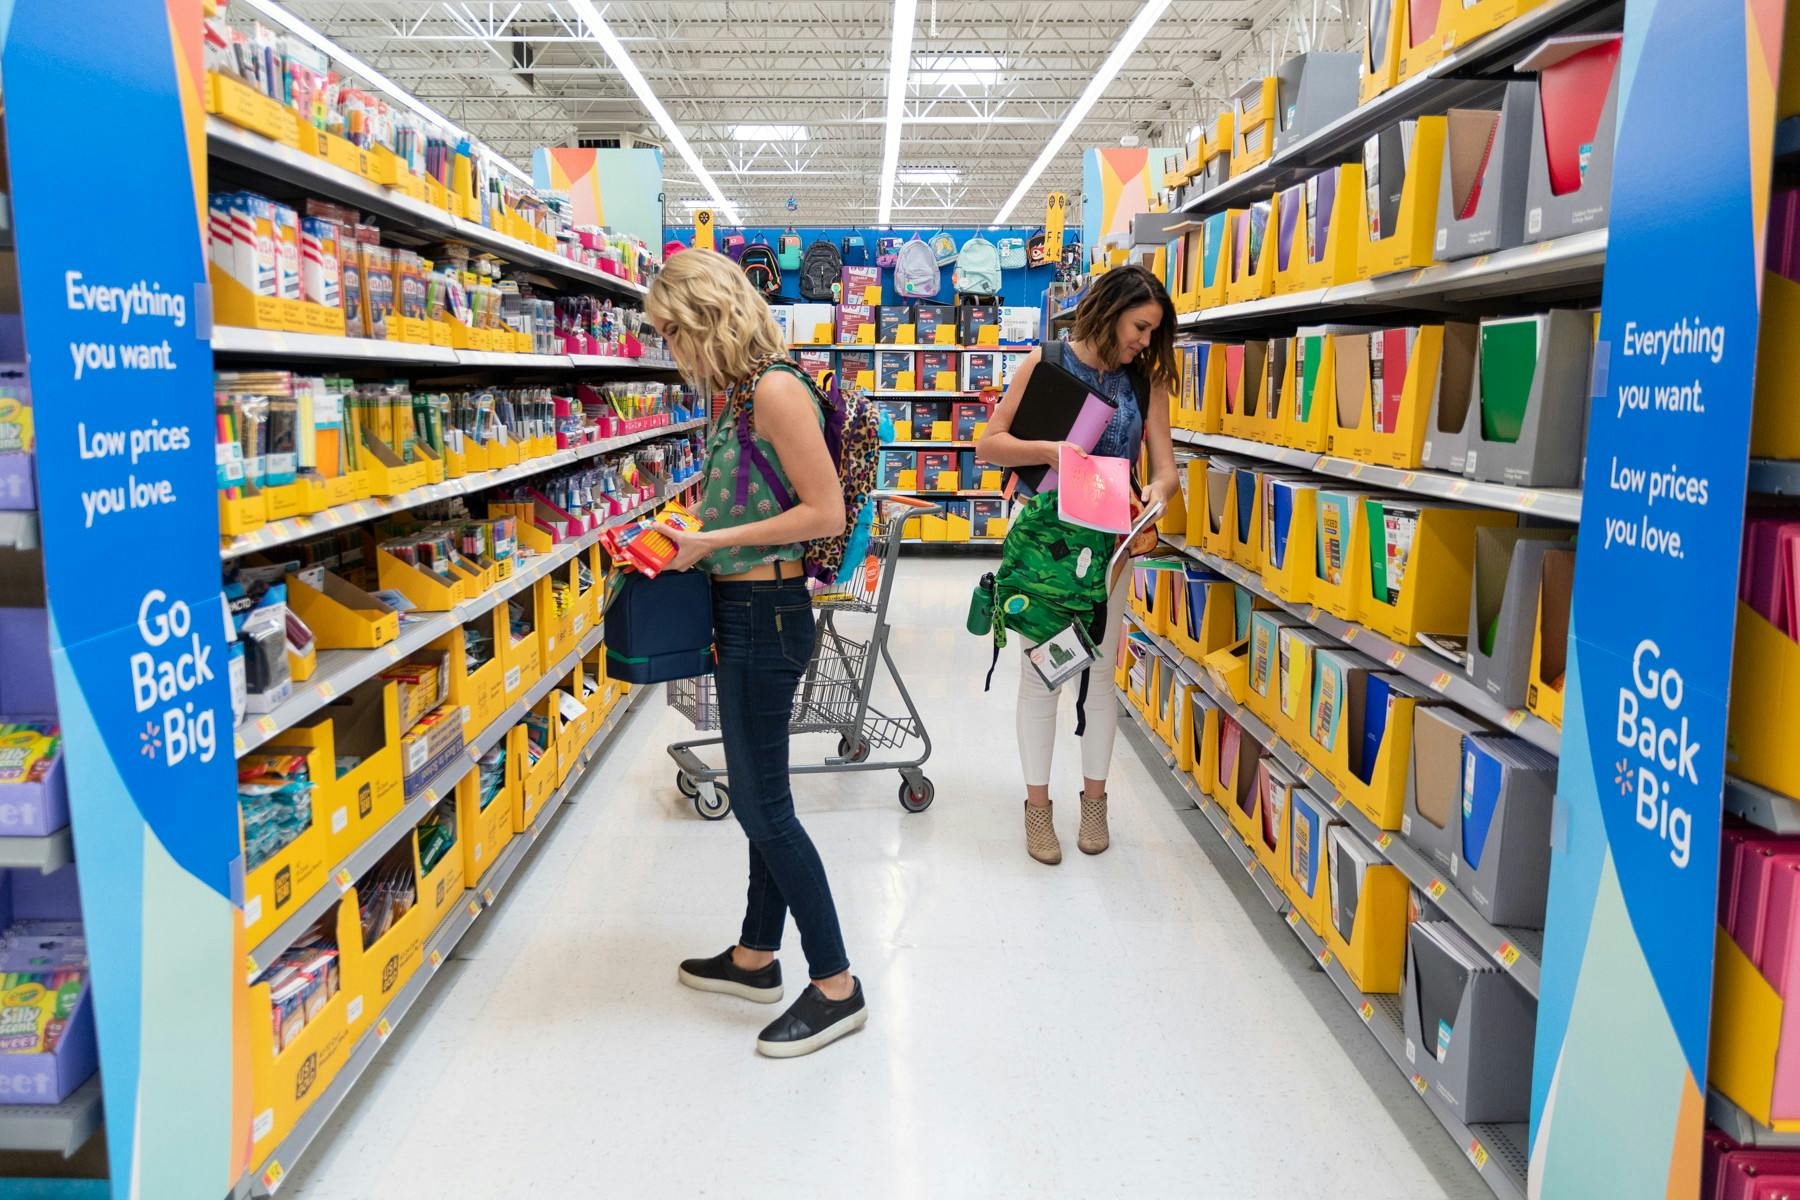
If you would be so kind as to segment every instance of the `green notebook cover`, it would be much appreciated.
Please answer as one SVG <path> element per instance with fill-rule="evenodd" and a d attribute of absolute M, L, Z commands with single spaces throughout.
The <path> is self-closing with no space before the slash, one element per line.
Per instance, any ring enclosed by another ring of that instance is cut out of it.
<path fill-rule="evenodd" d="M 1482 435 L 1489 442 L 1516 443 L 1522 430 L 1537 365 L 1539 318 L 1529 317 L 1521 319 L 1483 322 L 1480 331 L 1480 370 Z"/>
<path fill-rule="evenodd" d="M 1234 591 L 1234 641 L 1242 639 L 1248 635 L 1250 620 L 1254 597 L 1249 591 L 1238 586 Z"/>
<path fill-rule="evenodd" d="M 1391 603 L 1387 585 L 1387 563 L 1388 557 L 1385 518 L 1385 505 L 1375 500 L 1369 500 L 1362 506 L 1367 525 L 1369 563 L 1371 584 L 1370 593 L 1372 597 L 1385 603 Z"/>
<path fill-rule="evenodd" d="M 1310 420 L 1318 372 L 1323 355 L 1323 337 L 1315 335 L 1300 339 L 1301 371 L 1301 386 L 1297 409 L 1299 420 L 1303 423 Z"/>

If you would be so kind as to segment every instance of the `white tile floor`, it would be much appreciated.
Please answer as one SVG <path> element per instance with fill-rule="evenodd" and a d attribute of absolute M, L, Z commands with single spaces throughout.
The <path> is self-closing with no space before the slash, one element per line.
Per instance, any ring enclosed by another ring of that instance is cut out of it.
<path fill-rule="evenodd" d="M 1016 654 L 982 696 L 987 646 L 961 631 L 969 587 L 988 559 L 904 558 L 893 609 L 897 657 L 936 739 L 928 771 L 938 785 L 937 805 L 921 816 L 901 812 L 895 772 L 801 778 L 797 801 L 831 873 L 852 958 L 872 1003 L 866 1031 L 809 1059 L 772 1063 L 753 1054 L 754 1035 L 779 1009 L 684 990 L 675 981 L 676 961 L 730 944 L 741 916 L 745 847 L 734 823 L 703 823 L 676 793 L 664 745 L 689 731 L 656 697 L 644 697 L 605 773 L 559 817 L 499 908 L 484 918 L 283 1189 L 311 1200 L 551 1197 L 825 1196 L 913 1197 L 1132 1196 L 1411 1198 L 1486 1196 L 1488 1192 L 1338 995 L 1259 898 L 1244 904 L 1242 872 L 1222 873 L 1173 808 L 1158 776 L 1121 730 L 1112 785 L 1113 849 L 1094 859 L 1074 851 L 1074 804 L 1058 810 L 1067 858 L 1053 869 L 1029 861 L 1023 849 L 1011 711 Z M 806 970 L 793 932 L 782 958 L 792 991 Z M 1075 794 L 1074 753 L 1059 758 L 1057 797 Z M 796 759 L 829 749 L 817 738 L 796 742 Z"/>

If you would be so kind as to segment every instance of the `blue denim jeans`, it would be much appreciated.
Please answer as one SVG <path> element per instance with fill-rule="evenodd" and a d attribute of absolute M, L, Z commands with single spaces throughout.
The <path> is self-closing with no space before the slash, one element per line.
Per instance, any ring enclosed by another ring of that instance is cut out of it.
<path fill-rule="evenodd" d="M 812 979 L 826 978 L 849 968 L 838 918 L 821 858 L 795 814 L 789 779 L 789 725 L 796 687 L 814 649 L 815 619 L 804 579 L 714 582 L 713 595 L 717 665 L 715 679 L 732 812 L 750 842 L 747 909 L 740 940 L 744 948 L 771 952 L 779 950 L 789 909 L 794 915 Z"/>

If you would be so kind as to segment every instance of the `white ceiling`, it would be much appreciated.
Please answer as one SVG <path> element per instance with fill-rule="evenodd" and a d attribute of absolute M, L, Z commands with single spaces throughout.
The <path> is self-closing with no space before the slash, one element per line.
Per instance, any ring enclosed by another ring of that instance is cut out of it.
<path fill-rule="evenodd" d="M 597 5 L 725 194 L 755 225 L 875 223 L 894 6 L 882 0 L 771 3 L 742 0 L 658 0 Z M 918 0 L 894 224 L 981 224 L 991 221 L 1141 7 L 1139 0 Z M 564 0 L 286 0 L 289 9 L 522 166 L 536 147 L 617 136 L 662 146 L 664 136 Z M 1051 189 L 1079 195 L 1081 148 L 1136 137 L 1143 145 L 1179 145 L 1189 127 L 1214 116 L 1237 85 L 1300 50 L 1353 45 L 1361 26 L 1340 13 L 1355 0 L 1175 0 L 1017 209 L 1017 221 L 1035 222 Z M 670 150 L 665 161 L 668 224 L 687 224 L 685 201 L 706 197 L 684 162 Z M 732 134 L 739 124 L 806 126 L 806 140 L 738 141 Z M 937 169 L 937 176 L 909 184 L 908 170 Z"/>

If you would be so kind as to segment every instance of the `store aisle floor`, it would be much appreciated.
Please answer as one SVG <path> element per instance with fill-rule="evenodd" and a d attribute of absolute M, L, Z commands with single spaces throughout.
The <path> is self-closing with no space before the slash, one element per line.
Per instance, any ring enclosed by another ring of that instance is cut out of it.
<path fill-rule="evenodd" d="M 1159 776 L 1122 727 L 1112 784 L 1113 849 L 1093 859 L 1074 850 L 1077 754 L 1060 746 L 1055 793 L 1066 861 L 1048 869 L 1025 857 L 1011 716 L 1015 652 L 982 695 L 987 647 L 960 630 L 978 559 L 904 559 L 893 607 L 897 657 L 934 736 L 935 807 L 916 817 L 899 809 L 895 772 L 800 778 L 797 803 L 830 871 L 854 965 L 871 999 L 869 1028 L 809 1059 L 775 1063 L 754 1055 L 755 1033 L 780 1010 L 679 987 L 677 960 L 716 952 L 735 938 L 743 897 L 744 841 L 733 823 L 706 824 L 676 792 L 664 744 L 690 734 L 658 696 L 642 697 L 602 772 L 557 819 L 501 904 L 483 918 L 283 1189 L 311 1200 L 554 1197 L 1334 1196 L 1340 1200 L 1486 1196 L 1486 1189 L 1332 987 L 1262 901 L 1241 902 L 1247 878 L 1189 830 Z M 806 970 L 792 926 L 782 959 L 792 995 Z M 796 762 L 830 748 L 814 737 L 795 743 Z"/>

